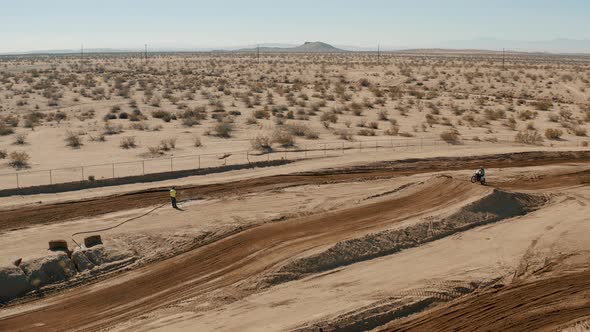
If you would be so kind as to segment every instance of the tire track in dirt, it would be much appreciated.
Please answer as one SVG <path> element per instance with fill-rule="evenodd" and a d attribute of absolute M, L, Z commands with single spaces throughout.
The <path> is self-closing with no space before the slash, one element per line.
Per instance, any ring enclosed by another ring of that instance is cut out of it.
<path fill-rule="evenodd" d="M 268 191 L 296 186 L 362 181 L 438 171 L 472 169 L 478 168 L 482 164 L 489 168 L 520 167 L 576 162 L 590 161 L 590 151 L 579 151 L 577 152 L 530 152 L 464 157 L 444 157 L 421 159 L 410 159 L 388 162 L 373 163 L 369 165 L 287 175 L 280 175 L 216 184 L 179 187 L 183 199 L 214 198 Z M 65 202 L 18 208 L 0 211 L 0 233 L 41 224 L 58 223 L 78 218 L 87 218 L 114 212 L 152 206 L 165 202 L 168 198 L 168 188 L 155 188 L 151 189 L 85 200 Z"/>
<path fill-rule="evenodd" d="M 590 288 L 587 283 L 590 278 L 590 266 L 586 266 L 584 271 L 566 274 L 538 280 L 513 284 L 466 297 L 442 307 L 438 308 L 404 319 L 392 322 L 377 331 L 522 331 L 555 330 L 561 326 L 577 319 L 590 315 Z"/>
<path fill-rule="evenodd" d="M 433 211 L 448 204 L 459 204 L 469 196 L 486 194 L 487 189 L 447 178 L 439 178 L 406 195 L 379 202 L 333 212 L 283 222 L 265 224 L 223 239 L 211 244 L 172 258 L 131 272 L 98 285 L 84 286 L 36 303 L 22 313 L 0 319 L 0 330 L 21 331 L 42 329 L 46 331 L 79 330 L 96 330 L 109 327 L 162 307 L 232 285 L 257 278 L 261 273 L 297 254 L 340 241 L 360 233 L 367 232 Z"/>

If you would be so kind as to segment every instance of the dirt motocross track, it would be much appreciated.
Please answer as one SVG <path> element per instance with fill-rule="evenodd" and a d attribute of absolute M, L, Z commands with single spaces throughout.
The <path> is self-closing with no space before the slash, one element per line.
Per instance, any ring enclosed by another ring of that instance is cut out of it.
<path fill-rule="evenodd" d="M 445 177 L 438 177 L 429 183 L 423 184 L 407 195 L 336 211 L 257 226 L 172 258 L 130 272 L 105 284 L 83 286 L 49 298 L 20 313 L 0 318 L 0 331 L 42 330 L 47 331 L 80 330 L 98 330 L 111 327 L 151 311 L 209 292 L 231 286 L 239 282 L 254 286 L 262 273 L 275 268 L 295 255 L 336 243 L 417 217 L 446 206 L 460 203 L 475 195 L 484 195 L 487 188 Z M 516 167 L 590 161 L 590 152 L 571 152 L 567 153 L 524 153 L 499 155 L 484 157 L 440 158 L 382 163 L 370 166 L 306 174 L 277 176 L 222 184 L 182 188 L 185 195 L 191 197 L 210 197 L 257 192 L 302 185 L 357 181 L 445 170 L 474 169 L 483 163 L 489 168 Z M 164 189 L 151 190 L 84 201 L 32 207 L 26 211 L 4 211 L 0 213 L 2 231 L 44 223 L 55 223 L 78 217 L 97 215 L 125 209 L 150 206 L 161 202 Z M 566 279 L 562 294 L 576 294 L 587 289 L 587 274 L 572 275 L 573 280 Z M 534 303 L 535 294 L 554 293 L 552 282 L 524 287 L 522 292 L 529 295 L 530 303 Z M 500 318 L 513 308 L 508 299 L 524 302 L 526 297 L 509 293 L 500 299 L 507 304 L 497 309 Z M 410 329 L 427 330 L 431 320 L 399 327 Z M 578 315 L 587 315 L 588 302 L 579 301 L 579 307 L 573 309 Z M 550 177 L 534 182 L 535 186 L 550 186 L 556 183 Z M 573 174 L 562 178 L 577 184 L 585 174 Z M 537 325 L 497 325 L 502 329 L 517 329 L 538 326 Z M 519 183 L 525 188 L 532 183 L 518 181 L 504 183 L 506 187 L 517 188 Z M 476 304 L 465 303 L 457 313 L 458 317 Z M 448 330 L 460 325 L 460 316 L 457 325 L 449 325 Z M 572 315 L 568 314 L 563 320 L 568 322 Z M 520 291 L 517 287 L 510 292 Z"/>
<path fill-rule="evenodd" d="M 360 181 L 430 172 L 470 169 L 477 169 L 481 164 L 488 168 L 497 168 L 535 166 L 573 162 L 583 162 L 590 161 L 590 152 L 526 152 L 474 157 L 414 159 L 378 163 L 365 166 L 310 173 L 265 177 L 226 183 L 198 186 L 183 187 L 179 189 L 182 193 L 183 199 L 210 198 L 267 191 L 295 186 Z M 0 211 L 0 232 L 24 228 L 39 224 L 57 223 L 81 217 L 90 217 L 118 211 L 151 206 L 159 204 L 167 197 L 168 188 L 153 189 L 93 199 L 35 206 L 26 208 Z"/>

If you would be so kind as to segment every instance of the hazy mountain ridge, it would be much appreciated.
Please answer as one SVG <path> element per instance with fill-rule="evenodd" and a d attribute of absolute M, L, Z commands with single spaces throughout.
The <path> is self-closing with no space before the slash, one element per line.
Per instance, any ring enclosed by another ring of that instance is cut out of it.
<path fill-rule="evenodd" d="M 477 38 L 479 39 L 450 41 L 433 44 L 396 46 L 386 45 L 381 45 L 381 51 L 386 52 L 429 50 L 435 50 L 439 51 L 448 50 L 483 51 L 500 51 L 504 48 L 508 51 L 541 53 L 590 54 L 590 40 L 561 38 L 544 41 L 525 41 L 505 40 L 493 38 Z M 373 47 L 346 45 L 340 45 L 334 46 L 317 40 L 316 42 L 306 42 L 301 45 L 278 43 L 265 43 L 257 45 L 250 45 L 219 47 L 193 47 L 187 46 L 177 47 L 170 45 L 148 45 L 148 52 L 253 52 L 270 53 L 274 52 L 287 53 L 333 53 L 356 52 L 377 52 L 377 44 Z M 44 50 L 0 53 L 4 55 L 67 54 L 80 54 L 80 49 L 63 49 L 61 50 Z M 92 48 L 84 49 L 84 53 L 139 53 L 144 51 L 143 47 L 136 48 Z"/>

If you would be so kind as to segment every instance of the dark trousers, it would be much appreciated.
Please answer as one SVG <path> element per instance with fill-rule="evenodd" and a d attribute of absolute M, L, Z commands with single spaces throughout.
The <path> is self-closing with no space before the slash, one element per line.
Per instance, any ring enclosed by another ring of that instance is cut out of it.
<path fill-rule="evenodd" d="M 175 197 L 171 197 L 171 199 L 172 207 L 176 209 L 177 207 L 177 202 Z"/>

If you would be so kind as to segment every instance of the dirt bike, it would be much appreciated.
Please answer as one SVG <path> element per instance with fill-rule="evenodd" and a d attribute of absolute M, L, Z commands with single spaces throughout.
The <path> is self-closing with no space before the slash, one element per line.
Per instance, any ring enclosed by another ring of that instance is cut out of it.
<path fill-rule="evenodd" d="M 482 177 L 477 173 L 471 177 L 471 182 L 473 183 L 480 182 L 482 186 L 483 185 L 485 184 L 485 177 Z"/>

